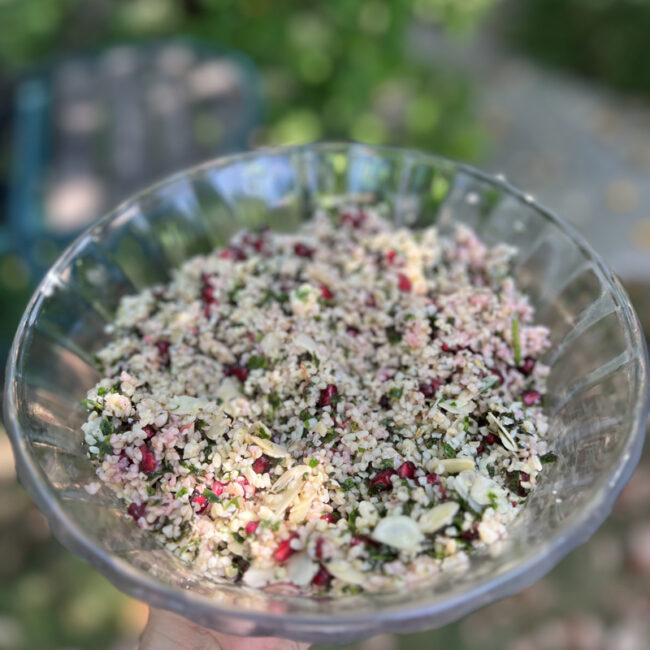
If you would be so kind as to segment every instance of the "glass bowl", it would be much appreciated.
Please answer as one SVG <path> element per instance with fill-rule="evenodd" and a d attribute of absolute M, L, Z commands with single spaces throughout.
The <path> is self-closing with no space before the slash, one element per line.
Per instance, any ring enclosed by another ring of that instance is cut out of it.
<path fill-rule="evenodd" d="M 238 635 L 268 635 L 321 643 L 342 643 L 384 632 L 410 632 L 444 624 L 492 601 L 505 597 L 536 581 L 577 545 L 585 541 L 605 518 L 639 458 L 647 417 L 647 358 L 640 326 L 623 288 L 604 263 L 567 224 L 506 183 L 459 164 L 424 153 L 351 144 L 323 144 L 259 151 L 218 159 L 172 177 L 148 189 L 101 220 L 73 243 L 46 275 L 23 316 L 8 362 L 4 417 L 13 444 L 20 480 L 48 519 L 60 541 L 107 576 L 120 589 L 155 606 L 174 611 L 205 626 Z M 551 366 L 546 407 L 550 420 L 550 442 L 560 461 L 548 467 L 506 542 L 493 553 L 475 557 L 467 574 L 448 575 L 402 592 L 317 599 L 269 593 L 235 585 L 212 583 L 161 548 L 157 541 L 124 516 L 124 508 L 106 486 L 92 496 L 83 488 L 95 475 L 83 447 L 80 426 L 86 417 L 80 401 L 99 377 L 93 361 L 94 352 L 108 340 L 104 330 L 121 297 L 170 278 L 170 270 L 191 256 L 225 244 L 236 230 L 267 225 L 282 231 L 295 230 L 314 205 L 343 199 L 363 204 L 379 201 L 389 204 L 395 222 L 416 229 L 436 222 L 443 231 L 457 223 L 469 224 L 488 244 L 504 241 L 518 247 L 513 274 L 536 308 L 537 321 L 550 327 L 553 344 L 545 359 Z"/>

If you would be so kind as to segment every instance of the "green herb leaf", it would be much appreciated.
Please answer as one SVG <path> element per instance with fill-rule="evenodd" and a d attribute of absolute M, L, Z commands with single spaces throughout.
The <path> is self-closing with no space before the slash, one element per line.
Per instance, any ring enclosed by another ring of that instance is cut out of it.
<path fill-rule="evenodd" d="M 381 468 L 394 468 L 394 463 L 393 459 L 383 459 L 381 463 Z"/>
<path fill-rule="evenodd" d="M 496 508 L 497 506 L 497 497 L 493 492 L 489 491 L 487 494 L 491 507 Z"/>
<path fill-rule="evenodd" d="M 543 465 L 546 464 L 551 464 L 556 463 L 558 459 L 557 455 L 552 452 L 546 452 L 548 453 L 544 454 L 540 457 L 540 461 Z"/>
<path fill-rule="evenodd" d="M 338 435 L 335 429 L 329 429 L 327 434 L 323 439 L 323 443 L 325 444 L 331 442 L 335 439 L 336 439 Z"/>
<path fill-rule="evenodd" d="M 314 458 L 312 458 L 308 461 L 308 465 L 312 468 L 313 468 L 317 467 L 319 463 L 318 459 Z"/>
<path fill-rule="evenodd" d="M 388 392 L 389 397 L 399 400 L 402 396 L 403 392 L 403 387 L 392 387 Z"/>
<path fill-rule="evenodd" d="M 221 502 L 221 498 L 214 493 L 211 489 L 207 488 L 205 488 L 203 494 L 203 496 L 207 498 L 209 502 L 214 503 L 219 503 Z"/>
<path fill-rule="evenodd" d="M 94 400 L 88 399 L 83 399 L 82 398 L 81 403 L 91 410 L 95 410 L 102 411 L 103 408 L 101 404 Z"/>
<path fill-rule="evenodd" d="M 445 454 L 448 458 L 455 458 L 456 456 L 456 451 L 447 443 L 443 443 L 442 447 Z"/>
<path fill-rule="evenodd" d="M 100 387 L 97 391 L 97 395 L 99 396 L 103 396 L 107 394 L 108 393 L 108 389 L 105 387 Z"/>
<path fill-rule="evenodd" d="M 238 499 L 237 497 L 234 497 L 227 503 L 226 508 L 227 509 L 232 505 L 233 505 L 237 508 L 239 508 L 239 504 Z"/>
<path fill-rule="evenodd" d="M 176 494 L 176 498 L 180 498 L 182 497 L 188 493 L 188 489 L 186 487 L 182 487 Z"/>
<path fill-rule="evenodd" d="M 355 481 L 351 478 L 346 478 L 341 485 L 341 488 L 346 492 L 354 488 L 356 485 Z"/>
<path fill-rule="evenodd" d="M 252 355 L 247 362 L 247 367 L 249 370 L 260 369 L 268 369 L 269 365 L 269 361 L 265 357 L 258 355 Z"/>
<path fill-rule="evenodd" d="M 114 427 L 110 421 L 106 419 L 102 419 L 100 423 L 100 429 L 103 435 L 107 436 L 111 435 L 114 431 Z"/>
<path fill-rule="evenodd" d="M 402 334 L 395 329 L 395 328 L 391 326 L 386 328 L 385 333 L 386 331 L 386 336 L 390 344 L 394 345 L 400 343 L 402 339 Z"/>
<path fill-rule="evenodd" d="M 246 541 L 244 537 L 238 533 L 237 532 L 233 532 L 235 533 L 232 533 L 233 538 L 238 542 L 243 544 Z"/>

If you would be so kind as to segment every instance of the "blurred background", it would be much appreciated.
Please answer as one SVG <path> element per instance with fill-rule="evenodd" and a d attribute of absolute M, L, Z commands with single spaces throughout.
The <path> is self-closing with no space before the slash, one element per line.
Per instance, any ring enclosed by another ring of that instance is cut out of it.
<path fill-rule="evenodd" d="M 138 189 L 174 170 L 232 150 L 338 138 L 415 147 L 466 161 L 506 177 L 570 220 L 610 262 L 626 285 L 646 326 L 650 328 L 650 6 L 648 0 L 335 0 L 322 1 L 258 0 L 0 0 L 0 360 L 4 361 L 21 313 L 38 279 L 76 233 Z M 647 650 L 650 646 L 650 460 L 646 457 L 621 497 L 611 518 L 588 544 L 574 552 L 548 576 L 518 596 L 486 608 L 445 628 L 420 635 L 379 637 L 354 646 L 355 650 L 431 649 L 468 650 Z M 4 431 L 0 430 L 0 650 L 132 650 L 146 619 L 148 607 L 119 593 L 99 574 L 67 552 L 52 537 L 45 521 L 15 479 L 11 450 Z"/>

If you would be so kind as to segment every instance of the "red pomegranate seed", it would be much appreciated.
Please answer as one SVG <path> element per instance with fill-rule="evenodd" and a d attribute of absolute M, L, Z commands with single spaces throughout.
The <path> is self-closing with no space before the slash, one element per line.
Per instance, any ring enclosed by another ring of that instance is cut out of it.
<path fill-rule="evenodd" d="M 392 485 L 391 477 L 396 474 L 395 470 L 391 468 L 387 468 L 379 472 L 371 479 L 370 484 L 373 487 L 381 489 L 381 490 L 390 489 Z"/>
<path fill-rule="evenodd" d="M 442 343 L 441 348 L 444 352 L 452 352 L 452 350 L 446 343 Z"/>
<path fill-rule="evenodd" d="M 335 521 L 333 513 L 326 513 L 320 517 L 321 520 L 325 520 L 326 522 L 331 524 L 335 523 Z"/>
<path fill-rule="evenodd" d="M 161 364 L 166 367 L 170 365 L 170 358 L 169 351 L 170 343 L 165 341 L 158 341 L 154 344 L 157 349 Z"/>
<path fill-rule="evenodd" d="M 495 444 L 498 440 L 498 438 L 495 434 L 491 433 L 487 433 L 482 439 L 482 443 L 483 443 L 487 445 L 491 445 Z"/>
<path fill-rule="evenodd" d="M 431 381 L 427 382 L 420 383 L 418 388 L 419 392 L 423 394 L 426 399 L 429 399 L 433 398 L 439 389 L 444 383 L 436 379 L 432 379 Z"/>
<path fill-rule="evenodd" d="M 265 456 L 261 456 L 255 460 L 252 465 L 253 470 L 258 474 L 262 474 L 267 472 L 270 466 L 270 460 Z"/>
<path fill-rule="evenodd" d="M 351 546 L 357 546 L 360 544 L 365 544 L 369 545 L 373 547 L 378 547 L 379 545 L 378 543 L 366 536 L 361 535 L 359 536 L 355 536 L 351 541 Z"/>
<path fill-rule="evenodd" d="M 499 371 L 493 368 L 489 368 L 490 372 L 497 378 L 496 386 L 502 386 L 504 382 L 504 378 L 503 374 Z"/>
<path fill-rule="evenodd" d="M 251 521 L 247 523 L 245 527 L 245 531 L 246 535 L 251 535 L 255 533 L 259 525 L 259 521 Z"/>
<path fill-rule="evenodd" d="M 320 587 L 324 587 L 328 585 L 331 579 L 331 576 L 325 567 L 322 566 L 312 580 L 312 585 Z"/>
<path fill-rule="evenodd" d="M 195 495 L 190 500 L 195 510 L 196 514 L 201 514 L 205 512 L 208 508 L 210 504 L 208 500 L 205 496 L 201 495 Z"/>
<path fill-rule="evenodd" d="M 389 263 L 393 263 L 394 261 L 397 256 L 397 252 L 394 250 L 389 250 L 386 254 L 386 259 Z"/>
<path fill-rule="evenodd" d="M 143 430 L 146 434 L 146 439 L 150 439 L 154 436 L 156 432 L 153 426 L 149 425 L 143 427 Z"/>
<path fill-rule="evenodd" d="M 399 477 L 405 479 L 409 479 L 413 478 L 415 474 L 416 468 L 414 463 L 410 461 L 407 461 L 398 468 L 397 473 Z"/>
<path fill-rule="evenodd" d="M 358 228 L 362 225 L 366 218 L 365 212 L 361 211 L 357 215 L 350 213 L 344 213 L 341 217 L 341 224 L 347 224 L 354 228 Z"/>
<path fill-rule="evenodd" d="M 129 505 L 127 512 L 136 522 L 140 518 L 144 516 L 146 509 L 146 504 L 143 503 L 139 504 L 134 502 Z"/>
<path fill-rule="evenodd" d="M 337 394 L 337 389 L 336 385 L 332 384 L 328 384 L 325 389 L 321 389 L 319 397 L 318 406 L 322 408 L 331 405 L 331 401 L 333 397 Z"/>
<path fill-rule="evenodd" d="M 522 399 L 525 405 L 528 406 L 537 405 L 541 404 L 542 398 L 541 393 L 535 390 L 527 390 L 522 393 Z"/>
<path fill-rule="evenodd" d="M 238 246 L 231 245 L 226 249 L 220 253 L 220 257 L 226 259 L 233 259 L 237 261 L 243 261 L 247 259 L 245 252 Z"/>
<path fill-rule="evenodd" d="M 314 255 L 314 249 L 302 243 L 296 243 L 294 246 L 294 250 L 295 254 L 301 257 L 310 258 Z"/>
<path fill-rule="evenodd" d="M 387 394 L 385 394 L 380 397 L 379 402 L 378 402 L 381 408 L 385 409 L 389 409 L 390 407 L 390 399 Z"/>
<path fill-rule="evenodd" d="M 323 557 L 323 552 L 324 540 L 321 536 L 316 540 L 315 549 L 315 553 L 316 557 L 320 559 L 321 558 Z"/>
<path fill-rule="evenodd" d="M 334 296 L 330 289 L 326 286 L 321 284 L 320 288 L 321 294 L 324 300 L 332 300 Z"/>
<path fill-rule="evenodd" d="M 521 471 L 519 473 L 520 483 L 523 482 L 529 482 L 530 478 L 530 476 L 528 473 Z"/>
<path fill-rule="evenodd" d="M 477 454 L 481 454 L 485 451 L 485 447 L 481 444 L 477 447 Z"/>
<path fill-rule="evenodd" d="M 410 292 L 412 288 L 412 284 L 409 278 L 401 272 L 398 276 L 398 288 L 403 292 Z"/>
<path fill-rule="evenodd" d="M 225 376 L 234 376 L 238 378 L 241 382 L 245 382 L 248 376 L 249 372 L 248 367 L 238 364 L 228 364 L 223 367 L 223 372 Z"/>
<path fill-rule="evenodd" d="M 279 564 L 286 562 L 287 560 L 295 551 L 291 546 L 291 542 L 297 535 L 293 534 L 292 536 L 285 540 L 280 543 L 274 552 L 274 558 Z"/>
<path fill-rule="evenodd" d="M 151 474 L 156 471 L 158 466 L 158 462 L 154 455 L 151 451 L 145 444 L 139 447 L 142 457 L 142 458 L 139 464 L 139 470 L 146 474 Z"/>
<path fill-rule="evenodd" d="M 477 527 L 473 526 L 473 527 L 465 531 L 460 534 L 460 538 L 466 541 L 472 541 L 478 539 L 479 535 Z"/>
<path fill-rule="evenodd" d="M 212 492 L 217 496 L 221 496 L 227 484 L 215 480 L 213 483 L 212 488 Z"/>
<path fill-rule="evenodd" d="M 359 329 L 353 326 L 351 326 L 346 329 L 346 333 L 350 336 L 354 338 L 356 338 L 359 334 L 360 333 Z"/>
<path fill-rule="evenodd" d="M 439 479 L 438 475 L 434 473 L 429 473 L 426 478 L 426 482 L 429 484 L 434 484 L 438 483 Z"/>
<path fill-rule="evenodd" d="M 521 372 L 525 375 L 530 375 L 534 371 L 536 364 L 536 359 L 532 357 L 526 357 L 523 363 L 519 368 Z"/>

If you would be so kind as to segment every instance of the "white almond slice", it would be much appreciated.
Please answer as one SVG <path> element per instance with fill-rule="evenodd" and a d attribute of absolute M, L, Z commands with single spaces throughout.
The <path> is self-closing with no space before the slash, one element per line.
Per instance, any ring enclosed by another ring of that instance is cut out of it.
<path fill-rule="evenodd" d="M 292 583 L 298 586 L 304 586 L 309 585 L 319 569 L 319 565 L 313 562 L 307 553 L 303 553 L 294 554 L 287 563 L 287 576 Z"/>
<path fill-rule="evenodd" d="M 302 494 L 298 500 L 292 507 L 289 517 L 289 521 L 293 523 L 299 523 L 304 521 L 314 499 L 315 495 L 311 490 Z"/>
<path fill-rule="evenodd" d="M 272 486 L 270 491 L 273 493 L 278 493 L 284 490 L 293 482 L 300 479 L 300 486 L 302 489 L 302 477 L 306 472 L 311 474 L 311 468 L 306 465 L 297 465 L 285 471 L 276 481 Z"/>
<path fill-rule="evenodd" d="M 257 436 L 250 436 L 250 442 L 258 446 L 262 450 L 264 454 L 274 458 L 286 458 L 290 457 L 289 452 L 283 447 L 269 440 L 260 438 Z"/>
<path fill-rule="evenodd" d="M 477 475 L 471 488 L 469 495 L 472 500 L 481 506 L 485 506 L 490 504 L 500 490 L 494 482 L 488 478 L 480 475 Z M 490 498 L 489 494 L 493 494 L 492 499 Z"/>
<path fill-rule="evenodd" d="M 421 531 L 425 533 L 432 533 L 450 524 L 460 507 L 458 503 L 454 502 L 445 502 L 425 512 L 419 519 L 418 524 Z"/>
<path fill-rule="evenodd" d="M 458 402 L 451 400 L 453 401 L 442 401 L 438 403 L 439 408 L 454 414 L 465 414 L 474 409 L 475 405 L 473 402 Z"/>
<path fill-rule="evenodd" d="M 212 422 L 206 432 L 206 436 L 211 439 L 214 440 L 220 439 L 230 426 L 230 419 L 222 412 L 215 414 Z"/>
<path fill-rule="evenodd" d="M 364 585 L 368 579 L 367 575 L 353 568 L 349 563 L 342 561 L 333 561 L 326 564 L 326 568 L 331 575 L 340 580 L 350 584 L 359 585 Z"/>
<path fill-rule="evenodd" d="M 319 349 L 317 344 L 312 338 L 307 335 L 303 333 L 298 333 L 293 340 L 293 344 L 298 348 L 306 351 L 311 352 L 317 353 Z"/>
<path fill-rule="evenodd" d="M 503 425 L 498 418 L 497 418 L 491 413 L 487 413 L 487 421 L 495 427 L 504 447 L 510 451 L 517 451 L 518 448 L 516 443 L 507 430 Z"/>
<path fill-rule="evenodd" d="M 273 568 L 265 569 L 251 567 L 243 574 L 243 582 L 250 587 L 257 588 L 263 587 L 273 580 L 274 574 Z"/>
<path fill-rule="evenodd" d="M 272 510 L 277 517 L 282 516 L 286 509 L 295 503 L 302 489 L 302 484 L 294 483 L 279 494 L 267 494 L 265 501 L 266 506 Z"/>
<path fill-rule="evenodd" d="M 280 350 L 280 339 L 273 333 L 269 333 L 264 336 L 260 342 L 260 347 L 266 356 L 272 359 L 277 358 L 279 354 Z"/>
<path fill-rule="evenodd" d="M 469 458 L 452 458 L 448 459 L 432 459 L 427 465 L 427 469 L 432 472 L 454 474 L 459 473 L 466 470 L 470 470 L 474 468 L 474 461 Z"/>
<path fill-rule="evenodd" d="M 375 528 L 371 535 L 371 538 L 381 543 L 403 550 L 415 550 L 423 539 L 423 535 L 418 525 L 414 520 L 407 516 L 400 515 L 384 517 Z"/>
<path fill-rule="evenodd" d="M 204 410 L 209 406 L 209 402 L 205 399 L 192 397 L 191 396 L 181 395 L 173 399 L 170 404 L 169 407 L 170 412 L 179 415 L 196 415 L 199 411 Z"/>
<path fill-rule="evenodd" d="M 216 397 L 222 400 L 222 403 L 227 404 L 241 396 L 240 389 L 240 383 L 231 378 L 225 377 L 216 392 Z"/>

